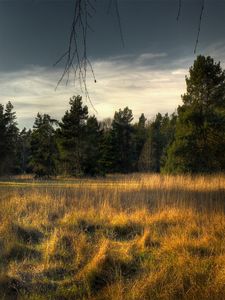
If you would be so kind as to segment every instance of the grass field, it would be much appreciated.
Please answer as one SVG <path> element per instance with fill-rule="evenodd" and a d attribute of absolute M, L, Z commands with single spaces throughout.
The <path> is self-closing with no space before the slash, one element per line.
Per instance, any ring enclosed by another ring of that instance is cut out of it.
<path fill-rule="evenodd" d="M 52 181 L 33 181 L 27 177 L 1 180 L 0 185 L 0 299 L 91 299 L 140 300 L 151 299 L 225 299 L 225 179 L 224 175 L 191 177 L 137 174 L 130 176 L 113 176 L 102 179 L 60 179 Z"/>

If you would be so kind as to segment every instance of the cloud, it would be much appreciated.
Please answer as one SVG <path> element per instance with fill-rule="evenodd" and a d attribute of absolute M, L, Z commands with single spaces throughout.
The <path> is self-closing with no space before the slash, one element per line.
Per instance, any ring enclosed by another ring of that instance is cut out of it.
<path fill-rule="evenodd" d="M 89 73 L 87 82 L 90 95 L 93 104 L 98 113 L 96 118 L 100 119 L 108 117 L 113 117 L 114 111 L 127 106 L 132 109 L 136 120 L 143 111 L 147 117 L 152 118 L 157 112 L 166 113 L 166 112 L 173 113 L 182 100 L 180 96 L 185 90 L 185 82 L 184 78 L 188 71 L 186 66 L 189 59 L 187 58 L 182 61 L 170 61 L 168 64 L 169 58 L 165 53 L 154 54 L 150 53 L 145 53 L 130 59 L 119 59 L 98 60 L 93 62 L 93 67 L 97 80 L 96 84 Z M 76 89 L 71 81 L 67 86 L 64 83 L 55 90 L 56 84 L 62 73 L 62 69 L 52 69 L 32 66 L 24 70 L 14 72 L 4 73 L 0 73 L 0 103 L 4 104 L 10 100 L 14 104 L 17 114 L 20 127 L 26 126 L 31 127 L 37 112 L 51 114 L 49 115 L 60 120 L 68 106 L 69 99 L 72 95 L 83 94 L 78 86 Z M 167 64 L 162 68 L 160 61 L 153 66 L 147 63 L 143 66 L 143 60 L 152 61 L 157 60 L 163 58 L 167 58 Z M 90 114 L 97 114 L 88 102 Z"/>
<path fill-rule="evenodd" d="M 146 63 L 152 60 L 158 60 L 158 59 L 167 57 L 167 54 L 165 53 L 144 53 L 140 55 L 137 60 L 138 63 Z"/>
<path fill-rule="evenodd" d="M 225 65 L 225 42 L 221 40 L 214 44 L 209 46 L 204 49 L 203 48 L 202 54 L 207 56 L 208 55 L 209 55 L 214 58 L 214 59 L 216 62 L 220 61 L 224 69 Z"/>

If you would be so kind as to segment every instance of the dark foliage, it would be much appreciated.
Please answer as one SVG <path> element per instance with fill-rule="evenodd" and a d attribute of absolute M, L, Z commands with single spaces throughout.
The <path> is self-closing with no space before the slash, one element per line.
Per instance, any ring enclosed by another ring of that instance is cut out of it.
<path fill-rule="evenodd" d="M 16 122 L 16 115 L 10 102 L 6 106 L 0 105 L 0 175 L 5 175 L 22 173 L 34 173 L 36 177 L 47 177 L 63 174 L 73 176 L 96 176 L 114 172 L 121 173 L 126 173 L 135 171 L 181 173 L 208 173 L 225 171 L 225 73 L 219 63 L 215 63 L 211 57 L 198 56 L 186 77 L 187 91 L 182 97 L 183 105 L 179 106 L 176 114 L 168 115 L 157 114 L 153 120 L 147 122 L 143 113 L 137 122 L 133 124 L 133 111 L 127 107 L 115 112 L 113 119 L 106 119 L 100 122 L 93 116 L 89 116 L 87 106 L 83 105 L 81 96 L 72 97 L 69 103 L 70 109 L 65 112 L 61 122 L 54 120 L 47 114 L 42 115 L 38 113 L 32 130 L 23 129 L 20 133 Z"/>

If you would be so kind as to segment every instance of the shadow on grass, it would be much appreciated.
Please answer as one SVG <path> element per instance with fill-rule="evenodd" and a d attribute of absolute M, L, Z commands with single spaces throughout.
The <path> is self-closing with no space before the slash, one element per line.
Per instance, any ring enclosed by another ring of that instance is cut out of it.
<path fill-rule="evenodd" d="M 19 244 L 16 244 L 11 247 L 11 249 L 4 255 L 3 260 L 6 261 L 21 261 L 25 259 L 38 260 L 40 260 L 42 257 L 41 252 L 28 246 L 23 245 Z"/>
<path fill-rule="evenodd" d="M 13 227 L 12 228 L 19 240 L 20 240 L 25 243 L 36 244 L 40 243 L 42 240 L 44 236 L 43 233 L 38 230 L 34 228 L 25 228 L 19 225 L 13 225 Z"/>

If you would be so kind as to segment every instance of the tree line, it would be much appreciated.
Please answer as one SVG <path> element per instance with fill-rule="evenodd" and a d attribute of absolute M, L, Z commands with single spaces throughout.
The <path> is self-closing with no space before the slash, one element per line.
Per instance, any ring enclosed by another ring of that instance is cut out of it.
<path fill-rule="evenodd" d="M 9 101 L 6 106 L 0 105 L 0 175 L 32 173 L 37 177 L 47 177 L 59 175 L 80 176 L 87 176 L 104 175 L 108 173 L 150 172 L 183 173 L 209 173 L 225 171 L 225 71 L 210 57 L 198 56 L 189 70 L 189 74 L 186 78 L 187 91 L 182 97 L 182 104 L 177 108 L 177 112 L 170 115 L 158 113 L 152 120 L 148 121 L 142 113 L 137 123 L 133 123 L 133 111 L 127 107 L 115 112 L 113 119 L 109 118 L 99 122 L 96 117 L 89 115 L 87 106 L 83 104 L 81 96 L 73 96 L 69 102 L 70 107 L 59 122 L 48 115 L 38 113 L 32 129 L 19 131 L 16 120 L 16 114 L 13 109 L 13 105 Z"/>

